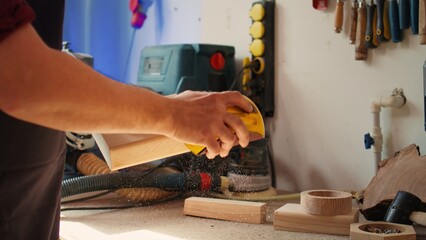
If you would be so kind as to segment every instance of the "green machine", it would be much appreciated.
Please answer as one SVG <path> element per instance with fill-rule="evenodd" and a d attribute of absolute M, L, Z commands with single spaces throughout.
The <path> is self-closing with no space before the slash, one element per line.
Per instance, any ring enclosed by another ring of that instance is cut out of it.
<path fill-rule="evenodd" d="M 224 91 L 229 89 L 235 77 L 235 63 L 234 59 L 235 51 L 233 46 L 216 45 L 208 44 L 177 44 L 173 45 L 159 45 L 146 47 L 142 50 L 140 60 L 137 81 L 138 86 L 149 88 L 156 92 L 166 95 L 178 93 L 186 90 L 209 91 Z"/>

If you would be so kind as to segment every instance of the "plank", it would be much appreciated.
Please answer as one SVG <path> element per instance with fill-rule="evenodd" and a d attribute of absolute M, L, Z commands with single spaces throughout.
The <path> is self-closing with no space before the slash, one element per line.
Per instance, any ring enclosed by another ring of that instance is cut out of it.
<path fill-rule="evenodd" d="M 153 161 L 189 152 L 190 151 L 183 143 L 167 137 L 159 135 L 149 135 L 127 134 L 93 134 L 94 137 L 110 169 L 113 171 Z"/>
<path fill-rule="evenodd" d="M 323 233 L 327 234 L 344 235 L 350 235 L 350 224 L 358 221 L 359 212 L 357 208 L 352 208 L 351 212 L 347 214 L 341 215 L 330 216 L 312 215 L 305 212 L 303 208 L 300 204 L 296 204 L 288 203 L 278 209 L 274 212 L 274 228 L 278 230 L 283 230 L 301 232 Z"/>
<path fill-rule="evenodd" d="M 197 197 L 190 197 L 185 200 L 184 207 L 184 214 L 186 215 L 209 218 L 231 221 L 237 222 L 252 223 L 260 224 L 266 222 L 266 204 L 257 202 L 241 201 L 222 199 L 207 198 Z"/>

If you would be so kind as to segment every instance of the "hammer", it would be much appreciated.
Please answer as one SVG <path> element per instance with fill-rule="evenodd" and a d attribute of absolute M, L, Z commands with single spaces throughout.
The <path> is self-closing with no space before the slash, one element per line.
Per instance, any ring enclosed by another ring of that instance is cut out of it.
<path fill-rule="evenodd" d="M 389 207 L 384 219 L 384 221 L 389 222 L 411 225 L 414 223 L 421 225 L 426 226 L 426 212 L 422 212 L 424 209 L 423 205 L 422 200 L 415 195 L 411 193 L 404 191 L 399 191 Z"/>

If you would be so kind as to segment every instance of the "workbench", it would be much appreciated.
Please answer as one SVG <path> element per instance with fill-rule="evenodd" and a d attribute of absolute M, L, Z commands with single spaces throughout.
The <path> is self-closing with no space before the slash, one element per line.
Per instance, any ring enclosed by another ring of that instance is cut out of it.
<path fill-rule="evenodd" d="M 183 214 L 184 198 L 181 198 L 158 204 L 147 206 L 124 209 L 108 210 L 89 210 L 67 211 L 61 213 L 61 237 L 63 240 L 124 239 L 128 240 L 135 239 L 152 239 L 171 240 L 184 239 L 188 240 L 193 239 L 211 240 L 222 239 L 230 239 L 234 240 L 243 239 L 276 239 L 285 240 L 289 239 L 330 240 L 345 240 L 350 238 L 347 236 L 342 236 L 294 232 L 275 230 L 273 226 L 273 212 L 287 202 L 268 202 L 266 223 L 260 224 L 250 224 L 187 216 Z M 127 204 L 125 200 L 118 198 L 112 197 L 102 200 L 98 200 L 94 202 L 85 202 L 74 206 L 98 206 L 113 205 L 118 206 Z"/>

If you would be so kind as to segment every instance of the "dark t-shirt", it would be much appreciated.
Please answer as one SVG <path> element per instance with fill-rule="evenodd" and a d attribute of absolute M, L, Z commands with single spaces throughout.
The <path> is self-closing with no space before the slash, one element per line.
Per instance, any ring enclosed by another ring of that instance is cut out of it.
<path fill-rule="evenodd" d="M 36 239 L 45 240 L 57 240 L 59 237 L 60 193 L 66 144 L 63 132 L 58 131 L 36 125 L 13 118 L 0 110 L 0 240 Z M 33 25 L 41 37 L 50 47 L 60 49 L 61 45 L 64 0 L 31 0 L 27 3 L 22 0 L 0 0 L 0 41 L 4 40 L 12 32 L 19 27 L 30 22 L 35 18 Z"/>

